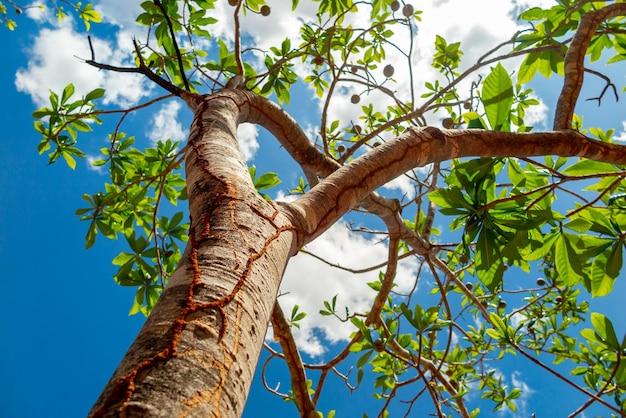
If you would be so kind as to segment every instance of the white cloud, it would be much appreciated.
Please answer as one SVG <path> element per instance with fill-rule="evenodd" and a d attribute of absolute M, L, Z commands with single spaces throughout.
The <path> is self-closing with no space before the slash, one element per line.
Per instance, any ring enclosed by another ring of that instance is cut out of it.
<path fill-rule="evenodd" d="M 287 317 L 296 303 L 308 315 L 300 322 L 301 328 L 293 330 L 299 348 L 311 356 L 321 356 L 325 350 L 323 341 L 336 342 L 348 339 L 354 328 L 349 322 L 341 322 L 335 317 L 319 315 L 319 310 L 324 308 L 323 301 L 329 301 L 337 294 L 337 314 L 341 317 L 345 317 L 345 307 L 348 307 L 350 313 L 364 313 L 370 309 L 374 291 L 368 287 L 367 282 L 378 281 L 379 269 L 366 273 L 358 274 L 332 267 L 306 254 L 299 254 L 290 260 L 282 282 L 279 301 Z M 376 238 L 366 238 L 362 235 L 349 231 L 345 223 L 340 222 L 307 246 L 306 250 L 330 262 L 346 268 L 364 268 L 383 262 L 387 259 L 387 246 Z M 399 264 L 396 280 L 397 286 L 395 290 L 402 292 L 413 286 L 415 278 L 414 266 L 408 261 Z"/>
<path fill-rule="evenodd" d="M 540 98 L 532 96 L 540 102 L 538 105 L 532 106 L 526 109 L 525 114 L 524 123 L 528 126 L 533 126 L 535 131 L 538 130 L 543 130 L 549 128 L 547 123 L 549 118 L 548 113 L 548 108 Z"/>
<path fill-rule="evenodd" d="M 626 142 L 626 121 L 622 121 L 622 132 L 617 136 L 612 139 L 615 141 L 622 142 Z"/>
<path fill-rule="evenodd" d="M 126 0 L 101 0 L 94 2 L 94 9 L 101 13 L 105 22 L 116 25 L 122 28 L 130 28 L 134 26 L 139 26 L 135 21 L 135 17 L 141 12 L 140 2 L 130 2 Z"/>
<path fill-rule="evenodd" d="M 511 380 L 515 388 L 519 388 L 522 393 L 519 398 L 516 399 L 516 403 L 517 409 L 515 416 L 528 416 L 530 415 L 527 409 L 528 407 L 528 401 L 530 397 L 535 391 L 522 379 L 522 371 L 514 371 L 511 376 Z"/>
<path fill-rule="evenodd" d="M 86 158 L 86 162 L 88 170 L 97 172 L 99 174 L 105 174 L 105 171 L 104 166 L 96 166 L 92 163 L 98 160 L 101 160 L 103 156 L 101 155 L 87 155 Z"/>
<path fill-rule="evenodd" d="M 174 141 L 182 142 L 186 140 L 188 135 L 187 131 L 183 129 L 181 124 L 178 119 L 179 112 L 182 106 L 180 101 L 170 101 L 162 106 L 158 112 L 156 112 L 152 118 L 152 126 L 147 135 L 150 140 L 155 143 L 160 140 L 170 139 Z"/>
<path fill-rule="evenodd" d="M 385 184 L 383 187 L 389 190 L 397 190 L 401 193 L 404 200 L 409 200 L 415 197 L 415 182 L 410 179 L 407 175 L 402 175 L 397 177 L 393 180 Z M 408 174 L 412 176 L 410 172 Z"/>
<path fill-rule="evenodd" d="M 74 32 L 74 20 L 69 16 L 52 28 L 43 28 L 33 40 L 31 49 L 28 53 L 29 59 L 27 67 L 19 69 L 16 75 L 15 84 L 18 90 L 30 95 L 37 106 L 46 106 L 49 102 L 49 89 L 59 94 L 67 84 L 74 83 L 77 98 L 96 88 L 103 88 L 107 90 L 103 100 L 105 104 L 114 103 L 124 106 L 137 103 L 140 99 L 150 93 L 151 86 L 147 84 L 145 77 L 136 74 L 120 73 L 109 71 L 102 71 L 81 62 L 92 57 L 86 36 Z M 124 44 L 114 43 L 92 37 L 92 43 L 96 59 L 101 62 L 117 66 L 130 65 L 132 48 L 127 48 L 131 40 L 121 35 L 117 38 Z"/>
<path fill-rule="evenodd" d="M 237 131 L 240 147 L 246 161 L 250 161 L 254 156 L 255 152 L 259 149 L 259 144 L 257 140 L 258 136 L 258 126 L 253 124 L 245 123 L 238 126 L 238 131 Z"/>

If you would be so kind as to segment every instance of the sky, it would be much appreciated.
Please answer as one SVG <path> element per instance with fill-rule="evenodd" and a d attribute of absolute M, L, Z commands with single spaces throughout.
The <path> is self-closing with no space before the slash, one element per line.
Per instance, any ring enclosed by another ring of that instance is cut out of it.
<path fill-rule="evenodd" d="M 32 111 L 46 103 L 50 88 L 58 92 L 70 81 L 83 93 L 101 86 L 107 90 L 103 103 L 110 106 L 126 106 L 144 102 L 162 93 L 137 76 L 96 71 L 79 60 L 90 55 L 82 23 L 69 18 L 60 25 L 44 13 L 29 13 L 19 16 L 16 32 L 0 29 L 0 52 L 4 58 L 0 71 L 0 86 L 4 105 L 0 116 L 4 145 L 0 151 L 0 259 L 4 297 L 0 309 L 0 333 L 6 338 L 0 349 L 4 377 L 0 382 L 0 417 L 78 417 L 86 415 L 144 321 L 143 316 L 128 316 L 134 290 L 120 287 L 111 279 L 116 269 L 110 262 L 124 247 L 124 242 L 101 239 L 88 252 L 83 248 L 87 224 L 80 223 L 73 212 L 83 206 L 82 194 L 98 191 L 106 178 L 88 163 L 95 158 L 117 120 L 106 117 L 104 127 L 80 139 L 89 157 L 72 170 L 62 163 L 47 166 L 47 158 L 37 155 L 38 138 L 33 129 Z M 281 303 L 287 312 L 296 303 L 309 314 L 295 334 L 299 345 L 311 363 L 329 359 L 351 330 L 315 313 L 324 301 L 339 293 L 339 306 L 348 305 L 353 311 L 364 310 L 371 291 L 365 283 L 375 280 L 379 272 L 358 275 L 333 269 L 311 257 L 299 255 L 290 262 L 282 287 Z M 424 11 L 416 42 L 416 74 L 425 80 L 435 74 L 430 65 L 435 34 L 440 34 L 451 42 L 461 40 L 467 63 L 514 33 L 517 27 L 511 12 L 522 6 L 551 4 L 545 1 L 441 0 L 415 6 Z M 115 65 L 130 63 L 133 36 L 141 33 L 131 19 L 140 3 L 115 0 L 94 3 L 110 24 L 93 26 L 92 33 L 97 60 Z M 563 399 L 564 390 L 543 372 L 529 372 L 529 363 L 502 363 L 500 371 L 507 382 L 526 388 L 518 416 L 560 416 L 572 411 L 570 405 L 585 398 Z M 386 247 L 369 238 L 350 232 L 343 222 L 334 227 L 307 248 L 310 252 L 346 267 L 360 267 L 366 259 L 371 265 L 386 258 Z M 131 115 L 124 128 L 146 143 L 167 137 L 184 142 L 192 116 L 178 101 L 170 100 Z M 296 184 L 299 175 L 275 141 L 250 125 L 240 127 L 240 140 L 248 162 L 258 165 L 258 172 L 277 170 L 284 183 L 273 196 L 285 198 L 285 191 Z M 249 17 L 249 34 L 263 46 L 277 43 L 286 36 L 297 37 L 297 15 L 292 15 L 275 0 L 268 3 L 273 7 L 270 18 Z M 244 416 L 296 416 L 295 408 L 261 388 L 258 373 Z M 348 416 L 356 402 L 365 406 L 373 402 L 367 395 L 350 396 L 339 381 L 329 381 L 321 409 L 337 408 L 339 416 Z M 542 102 L 529 117 L 538 128 L 547 128 L 558 82 L 539 79 L 533 86 Z M 588 115 L 585 120 L 590 125 L 614 127 L 626 141 L 626 114 L 623 101 Z M 287 108 L 308 132 L 314 132 L 319 110 L 308 89 L 297 86 L 293 93 L 308 97 Z M 357 112 L 348 104 L 352 91 L 345 91 L 330 112 L 343 120 L 353 120 Z M 401 264 L 397 282 L 401 288 L 411 286 L 415 265 Z M 267 376 L 270 387 L 281 380 L 286 388 L 284 367 L 272 363 Z M 611 314 L 610 306 L 618 306 L 615 294 L 595 303 Z M 298 10 L 301 15 L 311 14 L 315 4 L 303 0 Z M 215 10 L 222 21 L 228 22 L 225 0 Z M 411 190 L 400 180 L 392 185 L 400 194 Z M 216 29 L 216 35 L 230 37 L 227 25 Z M 490 24 L 484 25 L 484 10 L 490 10 Z M 626 84 L 622 72 L 616 76 L 618 86 Z M 593 79 L 582 95 L 595 91 Z M 516 416 L 506 410 L 493 416 Z M 400 60 L 390 52 L 389 61 Z M 584 102 L 580 110 L 592 109 Z"/>

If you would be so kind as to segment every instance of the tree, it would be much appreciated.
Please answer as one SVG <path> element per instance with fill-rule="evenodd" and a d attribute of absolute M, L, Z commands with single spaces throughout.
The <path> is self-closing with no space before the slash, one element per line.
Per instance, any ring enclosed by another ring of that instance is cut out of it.
<path fill-rule="evenodd" d="M 88 223 L 87 246 L 92 246 L 98 233 L 109 238 L 124 236 L 130 247 L 112 261 L 120 267 L 114 279 L 121 285 L 138 287 L 132 311 L 150 316 L 89 415 L 240 416 L 270 320 L 291 375 L 290 394 L 301 416 L 319 416 L 316 406 L 328 374 L 356 354 L 357 386 L 370 367 L 383 412 L 408 385 L 420 386 L 412 392 L 431 397 L 433 411 L 474 417 L 466 395 L 477 389 L 498 408 L 515 409 L 520 388 L 508 389 L 486 365 L 489 356 L 521 355 L 590 398 L 576 409 L 577 414 L 596 402 L 617 415 L 626 413 L 625 338 L 620 341 L 609 317 L 590 310 L 581 297 L 609 295 L 622 267 L 626 148 L 612 141 L 613 131 L 582 127 L 582 118 L 574 114 L 585 72 L 607 82 L 597 101 L 618 90 L 609 78 L 586 64 L 603 58 L 614 64 L 626 56 L 624 29 L 625 2 L 559 1 L 549 9 L 531 8 L 519 15 L 530 26 L 461 71 L 462 45 L 436 36 L 432 63 L 442 77 L 416 86 L 411 43 L 399 43 L 399 37 L 412 38 L 421 13 L 408 4 L 383 0 L 368 3 L 325 0 L 319 2 L 318 21 L 302 23 L 299 44 L 288 38 L 259 57 L 244 31 L 243 14 L 270 15 L 271 9 L 262 1 L 232 1 L 234 44 L 217 39 L 218 51 L 211 56 L 201 49 L 210 35 L 215 1 L 144 1 L 137 21 L 148 28 L 148 42 L 134 41 L 135 66 L 123 67 L 99 62 L 95 53 L 84 62 L 105 71 L 139 73 L 184 102 L 194 114 L 188 142 L 180 149 L 169 140 L 140 151 L 119 126 L 133 109 L 107 110 L 97 107 L 105 91 L 98 88 L 77 99 L 71 83 L 60 94 L 50 93 L 50 105 L 35 112 L 35 129 L 43 136 L 38 150 L 55 163 L 61 156 L 72 169 L 84 154 L 77 146 L 77 132 L 87 132 L 107 114 L 122 113 L 97 166 L 107 166 L 111 177 L 102 192 L 84 196 L 90 207 L 76 211 Z M 321 314 L 352 322 L 355 330 L 344 350 L 323 366 L 304 365 L 291 331 L 305 315 L 295 306 L 288 317 L 276 302 L 281 278 L 289 260 L 351 210 L 370 213 L 380 219 L 389 252 L 368 311 L 342 313 L 334 298 L 325 302 Z M 278 203 L 257 192 L 278 184 L 275 173 L 259 175 L 246 165 L 237 138 L 237 125 L 248 122 L 267 128 L 301 168 L 304 176 L 293 189 L 296 200 Z M 538 104 L 527 86 L 537 73 L 564 77 L 551 132 L 535 132 L 524 123 L 528 107 Z M 313 87 L 323 106 L 317 142 L 312 142 L 303 129 L 279 105 L 290 101 L 293 86 L 303 82 Z M 437 300 L 427 307 L 415 302 L 417 285 L 409 295 L 392 292 L 399 259 L 411 257 L 419 268 L 417 278 L 432 277 Z M 355 107 L 363 100 L 359 122 L 334 120 L 330 107 L 344 89 L 349 89 Z M 385 195 L 382 186 L 403 175 L 412 180 L 416 197 L 402 200 Z M 514 271 L 543 273 L 533 286 L 516 291 L 509 280 Z M 181 212 L 164 216 L 162 205 L 189 199 L 189 225 Z M 437 217 L 458 233 L 442 235 L 451 243 L 441 243 L 434 222 Z M 547 364 L 572 361 L 572 378 Z M 514 80 L 504 64 L 513 57 L 521 57 Z M 516 292 L 525 294 L 513 311 L 503 301 Z M 431 125 L 436 112 L 444 112 L 443 129 Z M 322 370 L 317 382 L 308 380 L 307 369 Z M 577 325 L 587 317 L 591 324 L 581 331 Z M 571 184 L 583 184 L 587 191 L 574 191 Z M 388 63 L 393 53 L 406 60 Z"/>

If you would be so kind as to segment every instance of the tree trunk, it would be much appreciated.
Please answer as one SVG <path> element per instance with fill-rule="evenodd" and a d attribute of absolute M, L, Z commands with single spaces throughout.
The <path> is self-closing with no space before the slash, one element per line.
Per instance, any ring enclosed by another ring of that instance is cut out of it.
<path fill-rule="evenodd" d="M 414 167 L 465 156 L 520 157 L 543 155 L 579 156 L 601 161 L 626 164 L 625 147 L 589 139 L 574 131 L 523 134 L 478 130 L 445 131 L 434 128 L 409 128 L 401 135 L 342 167 L 316 150 L 293 120 L 276 105 L 249 91 L 224 90 L 213 95 L 184 97 L 195 112 L 187 149 L 186 170 L 191 222 L 189 242 L 179 265 L 156 306 L 92 410 L 89 416 L 238 417 L 242 414 L 283 273 L 289 258 L 302 246 L 322 233 L 353 207 L 366 199 L 377 188 Z M 270 131 L 300 165 L 326 179 L 295 202 L 283 205 L 265 202 L 254 188 L 236 138 L 237 125 L 243 122 L 257 123 Z M 402 225 L 397 206 L 385 209 Z M 366 204 L 380 205 L 375 197 Z"/>
<path fill-rule="evenodd" d="M 186 158 L 186 170 L 191 222 L 189 241 L 180 263 L 150 316 L 93 408 L 90 416 L 236 417 L 242 414 L 284 269 L 291 252 L 297 249 L 293 222 L 279 206 L 267 202 L 255 191 L 236 139 L 237 125 L 240 121 L 240 110 L 233 100 L 217 95 L 198 102 L 194 121 L 191 129 Z"/>

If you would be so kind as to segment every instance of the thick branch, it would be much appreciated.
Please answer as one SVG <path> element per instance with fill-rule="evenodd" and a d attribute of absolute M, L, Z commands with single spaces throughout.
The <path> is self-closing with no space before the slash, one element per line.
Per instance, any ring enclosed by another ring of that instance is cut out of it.
<path fill-rule="evenodd" d="M 305 222 L 305 243 L 317 237 L 371 192 L 405 172 L 413 168 L 456 158 L 473 156 L 478 157 L 525 157 L 545 155 L 555 155 L 568 157 L 575 156 L 617 164 L 626 164 L 626 147 L 593 140 L 573 131 L 534 133 L 511 133 L 481 130 L 469 130 L 449 131 L 429 127 L 425 128 L 409 128 L 401 136 L 378 147 L 338 170 L 291 205 Z"/>
<path fill-rule="evenodd" d="M 600 24 L 606 20 L 617 16 L 626 14 L 626 4 L 622 3 L 617 3 L 602 8 L 596 11 L 590 11 L 585 13 L 581 19 L 579 26 L 569 48 L 565 58 L 564 73 L 564 84 L 559 97 L 555 113 L 554 125 L 554 130 L 567 130 L 572 128 L 572 121 L 577 100 L 583 83 L 584 73 L 584 58 L 591 40 Z"/>

